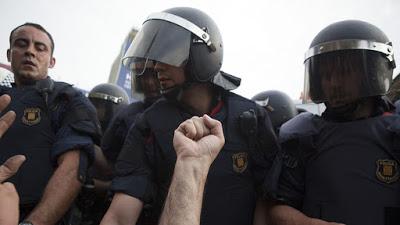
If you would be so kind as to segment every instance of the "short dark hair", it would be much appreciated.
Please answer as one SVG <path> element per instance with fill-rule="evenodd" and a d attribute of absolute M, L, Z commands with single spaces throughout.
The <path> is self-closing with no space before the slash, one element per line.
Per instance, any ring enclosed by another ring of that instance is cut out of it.
<path fill-rule="evenodd" d="M 25 26 L 30 26 L 35 28 L 39 30 L 44 32 L 49 38 L 51 42 L 51 55 L 53 55 L 54 50 L 55 46 L 54 41 L 51 34 L 42 26 L 38 24 L 29 22 L 27 22 L 23 24 L 18 26 L 11 31 L 9 39 L 10 45 L 11 47 L 12 38 L 14 34 L 15 31 L 19 28 Z"/>

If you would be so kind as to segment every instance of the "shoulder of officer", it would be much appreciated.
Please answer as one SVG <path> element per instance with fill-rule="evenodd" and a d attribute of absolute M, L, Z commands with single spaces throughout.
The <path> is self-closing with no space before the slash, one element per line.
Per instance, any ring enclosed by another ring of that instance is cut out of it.
<path fill-rule="evenodd" d="M 318 133 L 318 128 L 316 125 L 315 121 L 317 120 L 317 116 L 316 116 L 311 113 L 307 112 L 304 112 L 299 114 L 290 120 L 285 123 L 281 126 L 279 134 L 279 138 L 281 142 L 285 142 L 285 141 L 296 138 L 301 137 L 313 135 Z"/>

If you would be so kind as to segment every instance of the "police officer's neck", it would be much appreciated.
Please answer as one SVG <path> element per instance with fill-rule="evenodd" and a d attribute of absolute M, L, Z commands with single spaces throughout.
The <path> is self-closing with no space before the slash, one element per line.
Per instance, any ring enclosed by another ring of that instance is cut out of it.
<path fill-rule="evenodd" d="M 180 102 L 186 106 L 192 109 L 192 114 L 201 116 L 205 114 L 210 112 L 213 106 L 214 101 L 213 101 L 215 94 L 214 96 L 215 91 L 212 85 L 208 83 L 195 83 L 190 86 L 190 88 L 187 88 L 182 91 L 182 96 L 181 94 Z"/>
<path fill-rule="evenodd" d="M 15 83 L 17 88 L 18 87 L 31 86 L 35 84 L 36 82 L 36 80 L 30 79 L 19 79 L 15 78 Z"/>

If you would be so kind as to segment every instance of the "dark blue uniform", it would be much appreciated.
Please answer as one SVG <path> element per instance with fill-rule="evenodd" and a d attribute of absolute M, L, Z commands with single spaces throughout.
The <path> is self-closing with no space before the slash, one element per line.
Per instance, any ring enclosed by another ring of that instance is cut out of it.
<path fill-rule="evenodd" d="M 343 121 L 339 122 L 331 119 L 325 112 L 321 117 L 307 113 L 303 113 L 288 122 L 281 127 L 279 139 L 282 145 L 283 153 L 282 157 L 283 161 L 282 173 L 280 177 L 277 199 L 289 205 L 298 209 L 310 217 L 317 218 L 332 222 L 339 222 L 350 225 L 375 225 L 400 224 L 400 183 L 399 179 L 400 139 L 400 116 L 396 114 L 383 112 L 390 108 L 385 102 L 381 101 L 374 117 L 353 121 Z"/>
<path fill-rule="evenodd" d="M 252 224 L 256 200 L 264 183 L 265 176 L 278 147 L 269 118 L 264 110 L 251 101 L 227 91 L 221 91 L 221 100 L 210 115 L 222 123 L 226 142 L 223 148 L 210 168 L 206 184 L 201 219 L 202 224 Z M 172 143 L 174 131 L 182 121 L 192 117 L 186 110 L 163 99 L 155 103 L 143 113 L 141 120 L 136 122 L 130 130 L 116 164 L 116 176 L 113 181 L 111 189 L 115 192 L 122 192 L 153 205 L 153 212 L 154 224 L 157 223 L 171 180 L 176 159 L 176 155 Z M 243 119 L 243 112 L 249 112 L 250 109 L 253 113 L 256 121 Z M 253 134 L 247 130 L 242 130 L 244 124 L 254 123 Z"/>
<path fill-rule="evenodd" d="M 105 132 L 103 136 L 101 144 L 101 148 L 106 158 L 111 162 L 115 163 L 119 153 L 123 146 L 126 135 L 127 136 L 129 129 L 135 121 L 137 114 L 142 113 L 151 103 L 135 102 L 120 110 L 119 112 L 113 119 L 110 124 L 110 125 Z"/>
<path fill-rule="evenodd" d="M 91 120 L 96 116 L 94 108 L 82 94 L 66 83 L 54 82 L 54 87 L 45 91 L 34 85 L 30 86 L 14 87 L 10 88 L 6 87 L 0 87 L 0 94 L 9 94 L 12 99 L 11 103 L 3 113 L 13 109 L 16 113 L 16 118 L 14 123 L 0 140 L 0 163 L 2 163 L 11 156 L 18 154 L 22 154 L 26 156 L 27 160 L 21 167 L 16 175 L 9 180 L 15 185 L 20 197 L 21 219 L 40 201 L 45 187 L 49 179 L 52 175 L 57 165 L 57 158 L 64 153 L 70 150 L 78 149 L 86 154 L 81 154 L 80 175 L 80 179 L 84 179 L 86 174 L 84 173 L 88 163 L 93 157 L 93 139 L 98 141 L 99 135 L 98 121 Z M 48 81 L 52 81 L 48 77 Z"/>

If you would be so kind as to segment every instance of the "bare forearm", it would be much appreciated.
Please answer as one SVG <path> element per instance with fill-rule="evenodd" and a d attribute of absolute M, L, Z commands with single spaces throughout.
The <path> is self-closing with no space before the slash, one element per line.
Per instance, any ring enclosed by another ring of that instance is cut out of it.
<path fill-rule="evenodd" d="M 136 224 L 140 214 L 143 207 L 143 203 L 138 199 L 122 193 L 116 193 L 113 198 L 112 202 L 108 210 L 101 221 L 100 225 L 127 225 Z"/>
<path fill-rule="evenodd" d="M 50 179 L 45 189 L 42 199 L 32 212 L 26 219 L 36 225 L 52 225 L 59 221 L 69 208 L 80 190 L 81 184 L 78 179 L 79 155 L 79 150 L 64 153 L 67 154 L 64 160 L 59 165 Z"/>
<path fill-rule="evenodd" d="M 118 217 L 118 215 L 113 213 L 107 212 L 106 213 L 102 219 L 100 225 L 127 225 L 130 223 L 127 223 Z M 130 224 L 135 224 L 133 223 L 132 223 Z"/>
<path fill-rule="evenodd" d="M 200 217 L 204 188 L 209 167 L 195 167 L 189 162 L 182 162 L 177 160 L 172 181 L 160 221 L 160 225 L 200 225 Z"/>
<path fill-rule="evenodd" d="M 273 223 L 270 224 L 277 225 L 340 225 L 337 223 L 332 223 L 324 221 L 319 219 L 313 218 L 308 217 L 301 212 L 296 209 L 286 205 L 275 205 L 270 208 L 269 213 L 269 221 Z"/>

